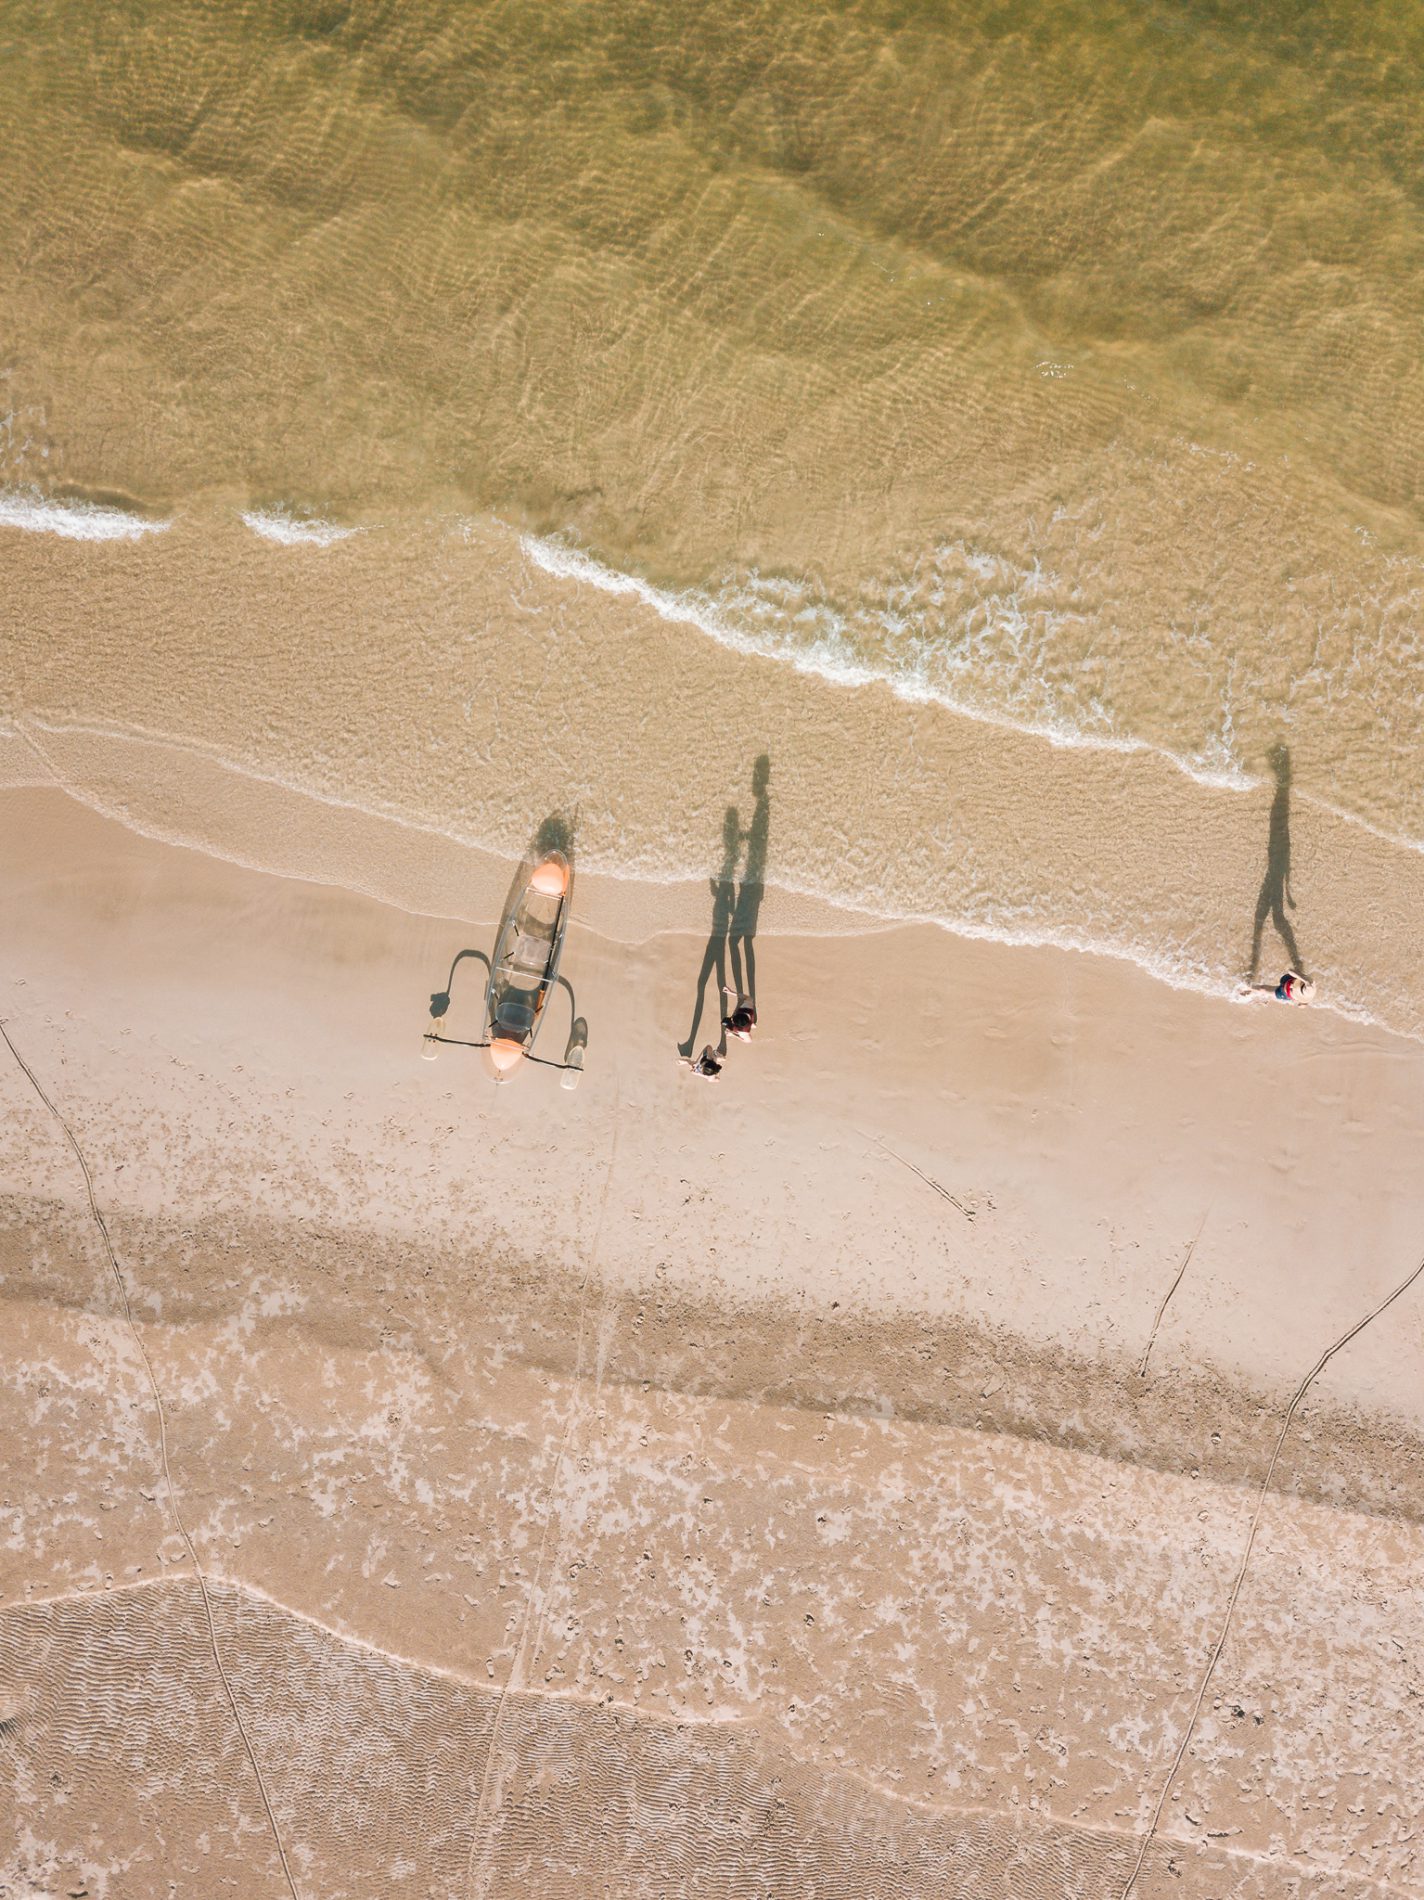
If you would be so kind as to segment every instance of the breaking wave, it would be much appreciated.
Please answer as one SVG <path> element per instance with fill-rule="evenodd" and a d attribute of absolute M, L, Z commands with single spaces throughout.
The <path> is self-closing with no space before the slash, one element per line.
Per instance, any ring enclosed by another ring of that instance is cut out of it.
<path fill-rule="evenodd" d="M 243 511 L 240 518 L 248 528 L 263 538 L 281 545 L 327 547 L 361 532 L 357 528 L 344 526 L 286 509 L 274 509 Z"/>
<path fill-rule="evenodd" d="M 68 539 L 93 541 L 134 540 L 165 531 L 172 523 L 166 519 L 156 519 L 116 506 L 75 499 L 62 501 L 44 496 L 38 489 L 0 489 L 0 525 L 32 532 L 48 533 Z"/>
<path fill-rule="evenodd" d="M 955 541 L 939 545 L 913 577 L 884 585 L 848 614 L 804 583 L 752 573 L 729 581 L 716 591 L 663 589 L 639 576 L 611 568 L 570 542 L 525 533 L 521 550 L 543 573 L 637 600 L 667 622 L 690 626 L 733 651 L 788 664 L 797 671 L 843 687 L 882 686 L 909 703 L 935 704 L 966 718 L 1044 740 L 1056 747 L 1160 755 L 1197 783 L 1215 789 L 1249 790 L 1261 782 L 1244 769 L 1233 748 L 1229 717 L 1195 757 L 1183 755 L 1116 729 L 1112 714 L 1086 678 L 1072 690 L 1052 683 L 1043 659 L 1048 641 L 1066 616 L 1082 621 L 1088 610 L 1062 593 L 1038 565 L 1026 569 Z M 986 678 L 998 689 L 991 700 L 982 693 Z"/>

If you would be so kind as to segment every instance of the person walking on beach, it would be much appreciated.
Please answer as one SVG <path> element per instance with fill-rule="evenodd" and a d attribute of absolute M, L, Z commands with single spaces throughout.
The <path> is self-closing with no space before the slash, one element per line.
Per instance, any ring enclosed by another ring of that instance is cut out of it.
<path fill-rule="evenodd" d="M 1291 762 L 1289 748 L 1280 742 L 1272 747 L 1268 758 L 1277 783 L 1269 819 L 1267 862 L 1255 910 L 1248 984 L 1255 985 L 1261 964 L 1264 928 L 1268 917 L 1273 924 L 1289 956 L 1292 975 L 1299 971 L 1303 962 L 1287 910 L 1296 908 L 1291 883 L 1290 795 L 1291 789 Z"/>
<path fill-rule="evenodd" d="M 1284 973 L 1277 984 L 1242 984 L 1240 993 L 1248 1000 L 1257 1001 L 1272 999 L 1292 1004 L 1303 1005 L 1309 1003 L 1315 990 L 1315 982 L 1294 969 Z"/>
<path fill-rule="evenodd" d="M 690 1060 L 703 1009 L 707 985 L 715 970 L 719 987 L 725 987 L 728 938 L 736 905 L 736 873 L 742 842 L 739 813 L 736 807 L 728 807 L 724 816 L 722 861 L 719 872 L 709 882 L 713 902 L 711 922 L 698 979 L 692 1024 L 687 1037 L 679 1046 L 680 1056 Z"/>
<path fill-rule="evenodd" d="M 764 892 L 769 840 L 770 804 L 768 789 L 770 773 L 769 755 L 759 755 L 754 765 L 752 787 L 755 802 L 752 820 L 744 838 L 747 849 L 745 864 L 729 928 L 729 943 L 733 979 L 738 996 L 746 998 L 753 1005 L 756 992 L 755 941 Z"/>
<path fill-rule="evenodd" d="M 718 1079 L 725 1064 L 726 1044 L 725 1035 L 716 1050 L 711 1044 L 706 1045 L 699 1056 L 695 1060 L 689 1056 L 680 1054 L 678 1059 L 693 1075 L 707 1079 Z"/>
<path fill-rule="evenodd" d="M 742 996 L 730 986 L 723 985 L 723 993 L 734 1005 L 730 1013 L 722 1018 L 722 1027 L 724 1034 L 729 1033 L 746 1042 L 750 1042 L 757 1020 L 756 1006 L 751 998 Z"/>

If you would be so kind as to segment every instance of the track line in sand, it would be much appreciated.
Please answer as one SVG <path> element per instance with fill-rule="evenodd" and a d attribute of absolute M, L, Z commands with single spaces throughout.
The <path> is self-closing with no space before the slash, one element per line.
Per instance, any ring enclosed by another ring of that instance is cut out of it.
<path fill-rule="evenodd" d="M 415 1675 L 449 1681 L 479 1697 L 497 1698 L 500 1691 L 490 1683 L 462 1669 L 392 1649 L 321 1618 L 310 1611 L 273 1595 L 248 1579 L 225 1576 L 221 1579 L 224 1589 L 245 1596 L 349 1649 Z M 172 1589 L 196 1578 L 188 1568 L 168 1568 L 163 1574 L 116 1582 L 90 1589 L 66 1590 L 0 1603 L 0 1627 L 7 1616 L 68 1605 L 104 1602 L 119 1596 L 135 1596 Z M 673 1731 L 694 1727 L 720 1731 L 739 1725 L 743 1720 L 681 1709 L 673 1714 L 622 1703 L 620 1711 L 635 1716 L 638 1721 Z M 602 1693 L 596 1699 L 570 1690 L 535 1689 L 527 1692 L 548 1702 L 600 1709 L 608 1706 Z M 928 1808 L 887 1788 L 882 1789 L 887 1797 Z"/>
<path fill-rule="evenodd" d="M 1156 1838 L 1169 1794 L 1182 1767 L 1200 1716 L 1209 1684 L 1225 1647 L 1254 1546 L 1274 1472 L 1295 1414 L 1307 1393 L 1327 1364 L 1390 1306 L 1400 1298 L 1424 1275 L 1424 1257 L 1380 1302 L 1324 1350 L 1297 1387 L 1288 1406 L 1251 1517 L 1248 1534 L 1228 1599 L 1221 1626 L 1207 1661 L 1187 1725 L 1156 1802 L 1148 1828 L 1141 1840 L 1135 1862 L 1119 1900 L 1130 1900 L 1152 1842 Z"/>
<path fill-rule="evenodd" d="M 1204 1215 L 1197 1231 L 1187 1248 L 1177 1272 L 1158 1307 L 1144 1353 L 1138 1367 L 1138 1377 L 1145 1378 L 1151 1352 L 1165 1312 L 1183 1277 L 1204 1229 L 1210 1210 Z"/>
<path fill-rule="evenodd" d="M 574 1373 L 569 1403 L 548 1482 L 549 1502 L 519 1630 L 519 1635 L 506 1679 L 499 1690 L 472 1829 L 465 1884 L 472 1894 L 487 1892 L 490 1882 L 489 1854 L 494 1841 L 493 1816 L 490 1806 L 504 1715 L 510 1693 L 525 1688 L 524 1676 L 543 1641 L 546 1588 L 542 1579 L 551 1530 L 559 1516 L 558 1495 L 564 1462 L 581 1409 L 580 1395 L 589 1291 L 598 1270 L 599 1252 L 617 1154 L 620 1127 L 618 1082 L 615 1078 L 613 1130 L 597 1219 L 580 1290 Z"/>
<path fill-rule="evenodd" d="M 954 1207 L 972 1224 L 977 1214 L 939 1182 L 894 1149 L 879 1136 L 870 1137 L 881 1150 L 915 1175 L 948 1203 Z"/>
<path fill-rule="evenodd" d="M 73 1129 L 18 1049 L 1 1019 L 0 1036 L 41 1102 L 58 1125 L 77 1162 L 84 1181 L 90 1213 L 97 1228 L 118 1290 L 126 1323 L 147 1376 L 157 1418 L 162 1473 L 170 1517 L 187 1551 L 199 1587 L 214 1663 L 256 1781 L 257 1787 L 292 1900 L 300 1899 L 265 1781 L 221 1654 L 207 1580 L 193 1540 L 179 1511 L 170 1465 L 165 1409 L 156 1375 L 133 1312 L 127 1286 L 103 1213 L 98 1204 L 91 1170 Z"/>

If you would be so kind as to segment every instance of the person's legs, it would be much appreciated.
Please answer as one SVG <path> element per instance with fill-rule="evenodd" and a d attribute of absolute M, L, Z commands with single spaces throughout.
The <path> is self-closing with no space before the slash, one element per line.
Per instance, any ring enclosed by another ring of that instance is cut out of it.
<path fill-rule="evenodd" d="M 739 995 L 744 993 L 744 978 L 742 952 L 743 940 L 739 933 L 729 933 L 728 944 L 730 954 L 732 983 L 735 987 L 735 993 Z"/>
<path fill-rule="evenodd" d="M 1272 910 L 1271 891 L 1268 883 L 1264 886 L 1259 896 L 1254 919 L 1252 945 L 1248 981 L 1254 984 L 1260 971 L 1264 929 L 1266 921 Z"/>
<path fill-rule="evenodd" d="M 692 1023 L 687 1038 L 679 1047 L 682 1053 L 690 1055 L 703 1011 L 706 987 L 715 970 L 719 986 L 724 988 L 726 977 L 726 938 L 725 927 L 719 932 L 715 925 L 706 947 L 698 978 Z"/>
<path fill-rule="evenodd" d="M 1292 926 L 1287 916 L 1282 896 L 1278 892 L 1272 910 L 1272 920 L 1287 950 L 1291 963 L 1292 973 L 1298 973 L 1302 961 Z"/>
<path fill-rule="evenodd" d="M 739 982 L 739 993 L 749 1000 L 754 999 L 756 992 L 756 982 L 754 938 L 751 934 L 745 934 L 740 939 L 743 949 L 744 970 L 743 977 Z"/>

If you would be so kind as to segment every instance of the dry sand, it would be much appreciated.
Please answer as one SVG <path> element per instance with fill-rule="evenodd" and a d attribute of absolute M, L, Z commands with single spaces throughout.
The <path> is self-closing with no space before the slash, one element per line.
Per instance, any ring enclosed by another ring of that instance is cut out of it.
<path fill-rule="evenodd" d="M 1165 1792 L 1137 1894 L 1330 1900 L 1424 1891 L 1413 1790 L 1424 1784 L 1423 1281 L 1328 1361 L 1282 1433 L 1291 1399 L 1321 1356 L 1407 1277 L 1424 1245 L 1417 1153 L 1424 1047 L 1320 1012 L 1235 1008 L 1077 953 L 964 942 L 925 926 L 837 938 L 764 933 L 757 946 L 762 1029 L 712 1086 L 677 1066 L 702 944 L 672 932 L 629 946 L 575 927 L 564 963 L 591 1031 L 586 1079 L 572 1095 L 539 1070 L 496 1092 L 469 1051 L 418 1060 L 428 1004 L 461 948 L 488 945 L 490 915 L 438 919 L 141 838 L 49 789 L 0 796 L 0 1013 L 84 1157 L 113 1261 L 62 1127 L 1 1047 L 4 1352 L 0 1645 L 1 1894 L 591 1895 L 1117 1896 Z M 449 1032 L 478 1030 L 478 971 L 458 973 Z"/>

